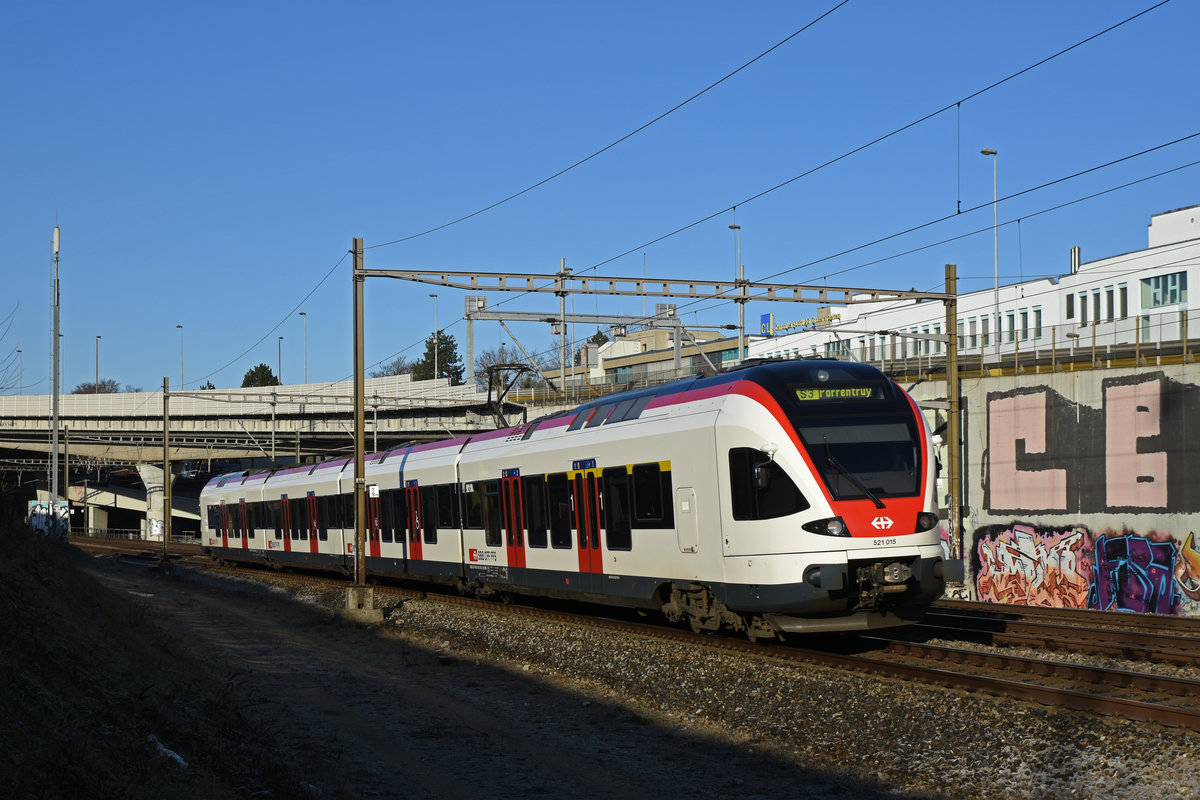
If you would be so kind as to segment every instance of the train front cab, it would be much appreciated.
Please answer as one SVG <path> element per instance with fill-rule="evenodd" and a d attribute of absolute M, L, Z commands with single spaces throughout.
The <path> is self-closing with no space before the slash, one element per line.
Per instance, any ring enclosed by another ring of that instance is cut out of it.
<path fill-rule="evenodd" d="M 944 562 L 934 500 L 934 455 L 926 424 L 911 398 L 876 369 L 855 363 L 800 361 L 788 370 L 747 371 L 745 384 L 728 401 L 717 429 L 718 452 L 729 460 L 717 468 L 728 475 L 721 507 L 726 582 L 719 593 L 721 601 L 750 619 L 759 613 L 771 627 L 784 632 L 810 632 L 888 627 L 914 623 L 943 591 L 946 580 L 960 579 L 961 562 Z"/>

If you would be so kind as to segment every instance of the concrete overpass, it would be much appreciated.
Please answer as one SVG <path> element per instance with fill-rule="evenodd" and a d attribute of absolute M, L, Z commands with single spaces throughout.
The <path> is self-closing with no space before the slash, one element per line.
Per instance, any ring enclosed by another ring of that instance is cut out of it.
<path fill-rule="evenodd" d="M 174 462 L 201 462 L 200 469 L 217 460 L 307 461 L 352 452 L 353 382 L 343 382 L 220 390 L 169 392 L 170 459 Z M 451 386 L 448 380 L 412 381 L 407 374 L 365 380 L 367 447 L 377 451 L 409 441 L 422 441 L 495 429 L 499 425 L 498 410 L 511 425 L 528 417 L 524 405 L 489 402 L 488 393 L 475 385 Z M 60 459 L 108 464 L 162 463 L 164 395 L 160 392 L 66 395 L 60 398 Z M 44 469 L 49 458 L 51 403 L 50 395 L 0 396 L 0 469 Z"/>

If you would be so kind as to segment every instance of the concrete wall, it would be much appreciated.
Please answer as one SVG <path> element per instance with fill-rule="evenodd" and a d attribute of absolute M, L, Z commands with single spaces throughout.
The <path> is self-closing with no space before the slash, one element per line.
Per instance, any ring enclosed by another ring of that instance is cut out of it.
<path fill-rule="evenodd" d="M 966 379 L 961 386 L 964 432 L 964 477 L 963 542 L 948 544 L 966 559 L 968 597 L 982 601 L 1200 616 L 1200 553 L 1194 538 L 1200 520 L 1200 367 L 1194 363 L 1135 369 L 1084 371 Z M 916 395 L 938 396 L 939 384 L 923 384 Z"/>

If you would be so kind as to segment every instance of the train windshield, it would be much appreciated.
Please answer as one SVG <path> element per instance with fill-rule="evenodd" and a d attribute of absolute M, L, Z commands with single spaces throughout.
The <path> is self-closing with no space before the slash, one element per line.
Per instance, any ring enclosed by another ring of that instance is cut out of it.
<path fill-rule="evenodd" d="M 880 507 L 884 497 L 912 496 L 920 494 L 922 440 L 908 398 L 880 372 L 860 364 L 840 362 L 810 362 L 789 367 L 788 373 L 770 388 L 785 410 L 809 456 L 833 498 L 840 500 L 870 500 Z"/>
<path fill-rule="evenodd" d="M 917 495 L 920 488 L 920 448 L 912 420 L 896 415 L 891 418 L 797 419 L 793 421 L 811 459 L 834 498 L 839 500 L 868 499 L 881 506 L 881 497 Z"/>

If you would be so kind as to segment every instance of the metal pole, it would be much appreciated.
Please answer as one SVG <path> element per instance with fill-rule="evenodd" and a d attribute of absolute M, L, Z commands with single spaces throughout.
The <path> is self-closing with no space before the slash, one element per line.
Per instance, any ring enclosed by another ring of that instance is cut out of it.
<path fill-rule="evenodd" d="M 282 379 L 281 356 L 281 344 L 284 337 L 279 335 L 277 343 L 277 381 L 281 386 L 283 383 Z"/>
<path fill-rule="evenodd" d="M 23 351 L 19 348 L 17 352 L 19 359 L 19 395 L 23 395 Z"/>
<path fill-rule="evenodd" d="M 363 292 L 365 277 L 363 273 L 363 239 L 357 236 L 353 240 L 353 267 L 354 389 L 354 496 L 355 522 L 355 567 L 356 585 L 366 586 L 365 563 L 365 531 L 366 509 L 365 464 L 365 402 Z"/>
<path fill-rule="evenodd" d="M 302 317 L 303 323 L 303 348 L 304 370 L 304 383 L 308 384 L 307 369 L 307 319 L 306 312 L 302 311 L 298 313 Z"/>
<path fill-rule="evenodd" d="M 567 379 L 566 362 L 566 336 L 565 313 L 565 302 L 567 294 L 566 283 L 568 273 L 565 263 L 565 258 L 560 258 L 560 270 L 557 276 L 558 280 L 558 295 L 560 299 L 560 379 L 565 393 Z"/>
<path fill-rule="evenodd" d="M 181 324 L 176 326 L 179 331 L 180 339 L 180 386 L 181 390 L 185 387 L 184 378 L 184 358 L 183 335 L 183 325 Z"/>
<path fill-rule="evenodd" d="M 996 352 L 999 360 L 1000 346 L 999 332 L 1000 328 L 998 278 L 998 221 L 997 198 L 997 168 L 998 152 L 993 149 L 982 149 L 981 154 L 991 156 L 993 161 L 993 193 L 994 231 L 994 319 L 997 338 L 996 343 Z"/>
<path fill-rule="evenodd" d="M 162 565 L 164 569 L 169 568 L 168 556 L 171 533 L 172 499 L 171 488 L 171 472 L 169 450 L 169 378 L 164 375 L 163 382 L 163 540 Z"/>
<path fill-rule="evenodd" d="M 102 335 L 97 335 L 95 338 L 95 347 L 96 351 L 95 356 L 95 380 L 94 387 L 95 393 L 99 393 L 99 373 L 98 369 L 99 349 L 99 343 Z"/>
<path fill-rule="evenodd" d="M 741 362 L 744 356 L 744 308 L 746 300 L 744 282 L 744 269 L 741 263 L 740 254 L 740 234 L 741 226 L 735 223 L 728 226 L 735 234 L 735 256 L 736 278 L 738 289 L 738 297 L 736 301 L 738 305 L 738 341 L 737 362 Z"/>
<path fill-rule="evenodd" d="M 947 383 L 948 417 L 947 423 L 949 458 L 949 498 L 950 544 L 952 557 L 963 558 L 963 535 L 961 517 L 961 447 L 959 422 L 960 410 L 958 363 L 956 265 L 948 263 L 945 267 L 946 283 L 946 293 L 951 296 L 946 301 L 947 355 Z"/>
<path fill-rule="evenodd" d="M 437 306 L 437 299 L 438 295 L 435 293 L 428 294 L 434 301 L 435 324 L 434 337 L 434 348 L 433 373 L 432 377 L 436 380 L 438 376 L 438 356 L 439 342 L 440 338 L 439 334 Z"/>
<path fill-rule="evenodd" d="M 59 362 L 60 356 L 59 331 L 59 253 L 60 231 L 56 224 L 53 235 L 53 255 L 54 261 L 51 304 L 52 308 L 52 423 L 50 480 L 51 502 L 52 509 L 56 504 L 59 494 L 59 478 L 58 473 L 60 378 Z"/>

